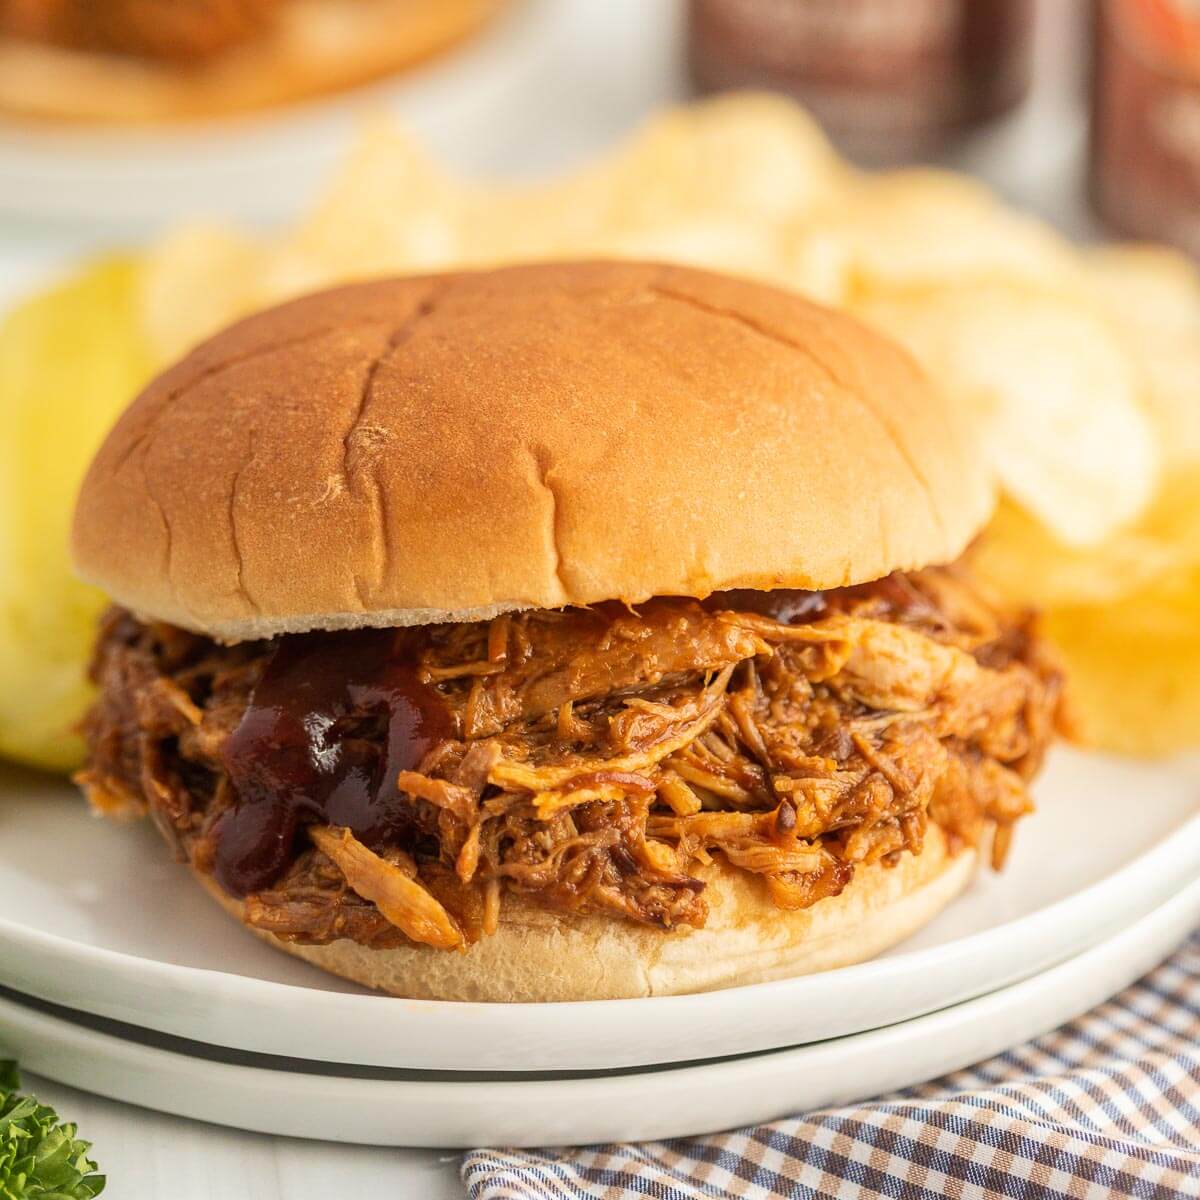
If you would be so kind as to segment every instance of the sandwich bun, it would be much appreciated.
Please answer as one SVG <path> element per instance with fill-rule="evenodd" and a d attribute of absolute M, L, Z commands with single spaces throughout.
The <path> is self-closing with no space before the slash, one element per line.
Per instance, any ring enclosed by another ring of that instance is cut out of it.
<path fill-rule="evenodd" d="M 251 930 L 271 945 L 335 975 L 400 997 L 457 1001 L 532 1002 L 619 999 L 691 993 L 758 983 L 841 967 L 872 958 L 926 925 L 969 884 L 977 869 L 978 852 L 968 847 L 951 854 L 941 828 L 931 823 L 920 855 L 905 852 L 895 866 L 861 865 L 842 893 L 793 912 L 772 905 L 758 881 L 717 862 L 694 873 L 705 882 L 710 911 L 705 927 L 668 932 L 602 916 L 549 911 L 513 894 L 505 898 L 499 930 L 458 953 L 417 946 L 375 950 L 345 939 L 318 946 L 287 942 L 259 929 Z M 229 914 L 240 920 L 243 906 L 205 874 L 194 872 L 201 884 Z"/>
<path fill-rule="evenodd" d="M 230 642 L 304 631 L 485 619 L 506 611 L 675 595 L 703 597 L 717 589 L 836 588 L 957 558 L 991 513 L 994 486 L 972 424 L 930 382 L 907 353 L 850 318 L 771 287 L 687 268 L 625 263 L 575 263 L 366 282 L 310 296 L 251 317 L 206 342 L 149 385 L 118 421 L 85 476 L 76 510 L 72 549 L 79 574 L 134 612 Z"/>

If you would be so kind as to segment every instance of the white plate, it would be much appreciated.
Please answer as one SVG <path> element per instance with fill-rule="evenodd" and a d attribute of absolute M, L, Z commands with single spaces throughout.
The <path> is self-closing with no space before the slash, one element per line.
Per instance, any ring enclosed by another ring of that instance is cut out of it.
<path fill-rule="evenodd" d="M 506 107 L 536 72 L 537 57 L 544 49 L 548 0 L 520 0 L 475 38 L 391 80 L 272 112 L 161 128 L 129 129 L 43 124 L 0 118 L 0 213 L 28 218 L 127 224 L 175 219 L 195 213 L 217 213 L 249 220 L 270 220 L 293 211 L 327 175 L 362 120 L 383 111 L 395 112 L 419 139 L 461 159 L 470 141 L 494 120 L 503 121 Z"/>
<path fill-rule="evenodd" d="M 476 38 L 394 79 L 266 114 L 144 130 L 58 127 L 0 120 L 0 214 L 37 221 L 62 221 L 144 236 L 145 226 L 197 215 L 272 222 L 299 211 L 328 176 L 364 120 L 389 112 L 440 160 L 471 172 L 523 174 L 562 167 L 605 145 L 677 90 L 677 4 L 646 5 L 643 0 L 513 0 L 511 10 L 500 15 Z"/>
<path fill-rule="evenodd" d="M 1110 997 L 1164 958 L 1200 919 L 1200 884 L 1192 884 L 1161 908 L 1075 958 L 985 997 L 880 1030 L 782 1051 L 673 1068 L 559 1078 L 371 1072 L 353 1078 L 299 1062 L 250 1065 L 134 1041 L 0 998 L 0 1039 L 32 1071 L 67 1084 L 151 1108 L 259 1132 L 370 1144 L 451 1146 L 575 1144 L 684 1136 L 767 1121 L 792 1113 L 880 1095 L 967 1066 L 1041 1034 Z"/>
<path fill-rule="evenodd" d="M 406 1001 L 367 993 L 267 947 L 226 918 L 169 858 L 150 827 L 121 827 L 91 819 L 72 789 L 47 777 L 0 771 L 0 983 L 27 995 L 145 1028 L 240 1050 L 377 1067 L 505 1071 L 582 1070 L 667 1063 L 771 1049 L 877 1028 L 991 991 L 1072 955 L 1144 914 L 1200 875 L 1200 759 L 1150 766 L 1060 750 L 1037 787 L 1040 810 L 1021 827 L 1006 871 L 982 874 L 968 892 L 914 939 L 873 962 L 814 976 L 701 995 L 558 1005 L 488 1005 Z"/>

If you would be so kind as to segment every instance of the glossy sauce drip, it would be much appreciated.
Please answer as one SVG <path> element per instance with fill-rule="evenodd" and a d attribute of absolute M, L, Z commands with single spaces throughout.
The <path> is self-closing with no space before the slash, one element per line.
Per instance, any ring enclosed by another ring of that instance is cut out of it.
<path fill-rule="evenodd" d="M 942 624 L 944 620 L 934 605 L 901 573 L 895 573 L 869 583 L 822 591 L 779 589 L 764 591 L 741 589 L 714 592 L 702 602 L 707 611 L 738 611 L 755 613 L 789 625 L 815 622 L 833 613 L 845 612 L 862 605 L 874 610 L 874 614 L 898 620 Z"/>
<path fill-rule="evenodd" d="M 270 657 L 241 722 L 225 742 L 222 754 L 237 800 L 217 821 L 214 872 L 220 886 L 239 897 L 271 886 L 292 862 L 299 824 L 310 822 L 347 826 L 366 844 L 379 844 L 411 827 L 412 809 L 394 786 L 399 771 L 413 769 L 438 742 L 455 735 L 449 708 L 435 689 L 419 681 L 413 666 L 397 650 L 397 636 L 393 629 L 284 636 Z M 377 736 L 365 736 L 367 724 Z"/>
<path fill-rule="evenodd" d="M 714 592 L 701 603 L 707 611 L 736 611 L 754 613 L 788 625 L 816 621 L 827 615 L 829 607 L 827 592 L 784 589 L 759 591 L 748 588 Z"/>

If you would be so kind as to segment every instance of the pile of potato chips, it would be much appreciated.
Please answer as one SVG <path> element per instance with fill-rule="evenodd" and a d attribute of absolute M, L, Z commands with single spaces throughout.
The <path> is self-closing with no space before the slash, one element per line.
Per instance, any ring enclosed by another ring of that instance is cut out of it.
<path fill-rule="evenodd" d="M 218 227 L 186 227 L 154 246 L 126 282 L 130 327 L 114 338 L 130 379 L 173 358 L 238 315 L 295 294 L 351 278 L 545 258 L 622 256 L 684 262 L 762 278 L 856 312 L 907 344 L 952 395 L 979 414 L 1006 497 L 977 558 L 982 572 L 1009 595 L 1040 604 L 1073 669 L 1081 724 L 1097 745 L 1148 754 L 1200 742 L 1200 280 L 1193 265 L 1163 249 L 1118 247 L 1084 251 L 964 177 L 933 169 L 864 174 L 843 163 L 804 111 L 781 99 L 743 94 L 663 113 L 600 161 L 565 179 L 518 187 L 462 181 L 447 174 L 390 124 L 370 128 L 312 213 L 277 237 L 249 237 Z M 32 589 L 64 635 L 16 664 L 28 695 L 46 687 L 35 659 L 55 646 L 78 650 L 83 591 L 66 587 L 64 558 L 52 571 L 21 573 L 17 590 Z M 83 363 L 73 391 L 64 378 L 55 404 L 81 413 L 72 470 L 95 444 L 97 414 L 109 418 L 117 397 Z M 55 480 L 52 493 L 15 499 L 28 526 L 59 538 L 73 489 Z M 67 757 L 57 729 L 11 737 L 11 714 L 0 709 L 0 750 L 55 764 Z M 10 324 L 0 335 L 0 403 L 13 407 L 4 358 L 18 353 Z M 5 617 L 0 643 L 6 650 L 14 629 Z"/>

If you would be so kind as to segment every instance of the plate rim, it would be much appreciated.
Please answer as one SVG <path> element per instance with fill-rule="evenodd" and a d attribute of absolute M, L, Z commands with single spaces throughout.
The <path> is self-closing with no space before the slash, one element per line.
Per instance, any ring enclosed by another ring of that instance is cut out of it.
<path fill-rule="evenodd" d="M 755 1072 L 803 1074 L 798 1068 L 821 1061 L 831 1068 L 847 1048 L 897 1064 L 912 1041 L 991 1021 L 989 1036 L 973 1043 L 972 1057 L 959 1048 L 941 1058 L 929 1079 L 944 1076 L 1046 1033 L 1119 993 L 1172 952 L 1178 927 L 1193 928 L 1200 911 L 1200 882 L 1198 878 L 1171 898 L 1093 946 L 1019 982 L 908 1021 L 816 1043 L 697 1064 L 668 1065 L 631 1075 L 595 1075 L 565 1080 L 530 1077 L 499 1082 L 449 1078 L 428 1080 L 366 1080 L 202 1059 L 87 1028 L 0 997 L 0 1030 L 14 1007 L 26 1023 L 41 1027 L 68 1049 L 124 1057 L 134 1071 L 176 1065 L 241 1081 L 252 1094 L 295 1098 L 298 1088 L 313 1102 L 397 1100 L 402 1093 L 421 1094 L 431 1109 L 442 1103 L 448 1113 L 467 1088 L 486 1090 L 490 1107 L 503 1106 L 505 1098 L 526 1100 L 537 1088 L 554 1088 L 554 1103 L 565 1110 L 576 1104 L 623 1098 L 649 1075 L 682 1087 L 698 1083 L 710 1096 L 723 1085 L 752 1083 Z M 1006 1026 L 1033 1005 L 1051 1006 L 1059 984 L 1088 972 L 1087 1002 L 1071 1001 L 1068 1015 L 1040 1016 L 1014 1040 Z M 746 1122 L 743 1112 L 733 1120 L 683 1132 L 658 1124 L 628 1139 L 640 1140 L 699 1135 Z M 454 1135 L 449 1141 L 417 1143 L 388 1137 L 388 1142 L 365 1140 L 362 1144 L 463 1146 L 484 1144 L 492 1139 Z M 865 1098 L 858 1086 L 850 1083 L 829 1101 L 798 1107 L 808 1109 Z M 239 1128 L 250 1128 L 184 1107 L 158 1110 Z M 280 1128 L 274 1119 L 257 1126 L 257 1132 L 312 1138 L 319 1135 Z M 87 1088 L 78 1078 L 66 1078 L 34 1061 L 30 1070 L 69 1085 Z M 921 1082 L 898 1083 L 893 1081 L 867 1094 L 878 1096 Z M 105 1089 L 96 1093 L 126 1103 L 147 1105 Z M 548 1144 L 545 1138 L 507 1142 L 527 1146 Z M 774 1119 L 762 1110 L 761 1100 L 752 1123 Z M 598 1140 L 589 1134 L 570 1144 Z"/>
<path fill-rule="evenodd" d="M 186 1024 L 207 1006 L 303 1012 L 306 1020 L 323 1029 L 377 1018 L 382 1012 L 401 1013 L 439 1031 L 447 1020 L 484 1025 L 491 1034 L 522 1036 L 534 1020 L 555 1021 L 568 1010 L 573 1020 L 587 1023 L 589 1016 L 612 1025 L 645 1020 L 649 1001 L 656 1020 L 684 1023 L 710 1019 L 744 1003 L 781 1005 L 787 1000 L 829 996 L 842 989 L 883 988 L 933 969 L 947 975 L 982 953 L 1024 942 L 1035 923 L 1056 922 L 1069 912 L 1078 928 L 1073 938 L 980 986 L 947 993 L 958 1004 L 1012 984 L 1081 952 L 1153 910 L 1193 878 L 1200 863 L 1200 814 L 1197 810 L 1137 856 L 1076 891 L 1034 911 L 942 943 L 820 973 L 691 994 L 608 1000 L 497 1003 L 406 999 L 383 994 L 340 991 L 199 966 L 182 965 L 97 946 L 0 916 L 0 947 L 23 961 L 20 975 L 0 965 L 0 981 L 35 998 L 164 1033 L 187 1037 Z M 116 997 L 129 994 L 132 979 L 140 991 L 146 987 L 189 1000 L 187 1006 L 161 1004 L 131 1020 L 130 1008 Z M 251 1033 L 245 1038 L 202 1039 L 232 1049 L 276 1054 Z M 527 1069 L 587 1070 L 595 1049 L 568 1063 Z M 86 971 L 86 996 L 65 992 L 63 980 Z M 329 1060 L 380 1066 L 340 1047 L 329 1052 Z M 760 1037 L 729 1052 L 738 1054 L 771 1047 Z M 656 1062 L 644 1053 L 631 1053 L 614 1066 Z M 923 1003 L 898 1020 L 915 1019 L 942 1006 Z M 395 1043 L 380 1054 L 399 1067 Z M 425 1068 L 423 1061 L 402 1064 L 419 1069 L 473 1069 L 469 1066 Z M 1099 912 L 1104 919 L 1084 924 L 1079 915 Z M 680 1061 L 673 1051 L 657 1061 Z"/>

